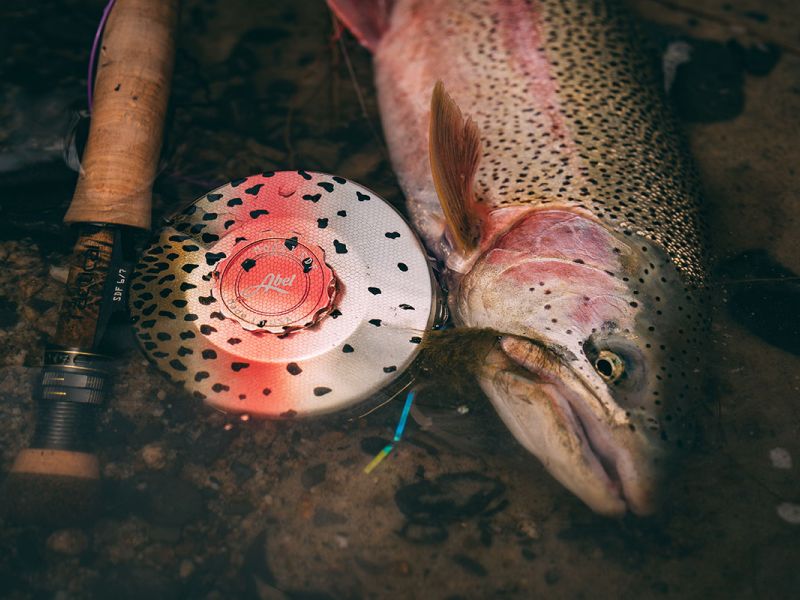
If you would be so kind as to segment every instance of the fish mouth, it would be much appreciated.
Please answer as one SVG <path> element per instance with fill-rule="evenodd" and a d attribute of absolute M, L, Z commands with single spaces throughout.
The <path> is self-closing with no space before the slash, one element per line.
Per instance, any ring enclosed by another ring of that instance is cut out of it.
<path fill-rule="evenodd" d="M 520 443 L 539 458 L 552 475 L 596 512 L 610 516 L 620 516 L 629 511 L 642 516 L 654 513 L 657 479 L 653 467 L 653 450 L 631 425 L 625 414 L 602 387 L 593 385 L 559 353 L 534 340 L 505 335 L 488 357 L 486 374 L 481 379 L 481 384 L 500 416 Z"/>

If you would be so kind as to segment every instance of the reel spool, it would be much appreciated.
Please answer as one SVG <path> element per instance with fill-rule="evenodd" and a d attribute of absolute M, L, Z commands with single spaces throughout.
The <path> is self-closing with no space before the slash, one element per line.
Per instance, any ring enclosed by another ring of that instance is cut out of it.
<path fill-rule="evenodd" d="M 136 334 L 147 356 L 169 377 L 218 409 L 268 418 L 291 418 L 327 414 L 350 408 L 403 383 L 403 375 L 418 355 L 425 332 L 444 321 L 444 307 L 424 247 L 400 214 L 374 192 L 338 176 L 300 171 L 261 174 L 231 182 L 203 196 L 169 221 L 157 240 L 143 254 L 131 279 L 130 308 Z"/>

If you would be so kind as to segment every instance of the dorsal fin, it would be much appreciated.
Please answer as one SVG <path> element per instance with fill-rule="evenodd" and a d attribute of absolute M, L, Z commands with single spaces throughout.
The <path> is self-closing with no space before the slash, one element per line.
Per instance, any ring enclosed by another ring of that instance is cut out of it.
<path fill-rule="evenodd" d="M 431 99 L 431 112 L 429 138 L 429 149 L 431 170 L 435 187 L 455 246 L 458 251 L 464 253 L 475 248 L 479 233 L 473 186 L 473 182 L 480 158 L 480 136 L 476 124 L 469 118 L 465 119 L 457 105 L 447 93 L 442 82 L 437 80 Z"/>

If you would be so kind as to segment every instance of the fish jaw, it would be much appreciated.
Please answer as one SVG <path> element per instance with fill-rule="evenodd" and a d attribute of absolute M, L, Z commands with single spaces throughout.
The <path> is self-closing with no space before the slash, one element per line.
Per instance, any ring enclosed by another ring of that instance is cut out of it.
<path fill-rule="evenodd" d="M 494 405 L 500 417 L 521 445 L 539 459 L 551 475 L 577 496 L 595 512 L 608 516 L 621 516 L 628 510 L 640 516 L 650 515 L 657 510 L 663 458 L 661 448 L 652 446 L 650 440 L 635 429 L 609 396 L 563 363 L 561 357 L 551 356 L 548 350 L 535 342 L 505 335 L 487 359 L 480 381 L 481 386 Z"/>

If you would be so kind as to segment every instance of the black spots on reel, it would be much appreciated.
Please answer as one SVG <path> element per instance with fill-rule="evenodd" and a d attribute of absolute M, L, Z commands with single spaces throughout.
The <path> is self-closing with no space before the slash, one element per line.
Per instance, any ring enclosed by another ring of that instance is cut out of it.
<path fill-rule="evenodd" d="M 398 269 L 403 272 L 407 272 L 408 271 L 408 267 L 405 263 L 401 262 L 400 261 L 397 265 Z"/>
<path fill-rule="evenodd" d="M 201 354 L 202 358 L 207 360 L 216 359 L 217 357 L 217 353 L 212 349 L 204 349 Z"/>
<path fill-rule="evenodd" d="M 319 386 L 320 387 L 315 387 L 313 390 L 314 395 L 318 397 L 325 395 L 331 392 L 332 390 L 333 389 L 327 387 Z"/>
<path fill-rule="evenodd" d="M 284 240 L 284 246 L 288 249 L 286 250 L 292 251 L 296 248 L 298 244 L 298 239 L 296 235 L 292 237 Z"/>
<path fill-rule="evenodd" d="M 330 313 L 330 317 L 334 319 L 335 319 L 342 315 L 341 311 L 337 308 Z"/>
<path fill-rule="evenodd" d="M 242 269 L 247 272 L 251 269 L 256 265 L 256 261 L 255 260 L 251 258 L 246 258 L 241 264 Z"/>
<path fill-rule="evenodd" d="M 294 376 L 298 375 L 303 372 L 302 371 L 301 367 L 294 362 L 290 362 L 289 364 L 288 362 L 286 369 L 288 373 Z"/>
<path fill-rule="evenodd" d="M 246 194 L 252 195 L 255 196 L 257 195 L 264 184 L 260 183 L 256 184 L 251 187 L 244 190 Z"/>
<path fill-rule="evenodd" d="M 348 344 L 344 344 L 342 348 L 342 352 L 345 353 L 350 353 L 354 352 L 354 348 L 350 345 Z"/>
<path fill-rule="evenodd" d="M 318 228 L 323 229 L 325 229 L 328 225 L 328 219 L 326 218 L 318 218 L 317 220 L 317 224 Z"/>
<path fill-rule="evenodd" d="M 367 194 L 361 193 L 363 192 L 356 191 L 357 199 L 360 203 L 361 202 L 370 200 L 371 197 Z"/>
<path fill-rule="evenodd" d="M 231 364 L 231 368 L 234 372 L 238 372 L 249 367 L 251 363 L 241 362 L 234 362 Z"/>
<path fill-rule="evenodd" d="M 216 302 L 218 300 L 211 295 L 207 296 L 202 296 L 198 297 L 198 300 L 201 305 L 207 306 L 212 304 Z"/>
<path fill-rule="evenodd" d="M 217 329 L 210 325 L 204 324 L 200 326 L 200 332 L 204 335 L 210 335 L 210 334 L 218 331 Z"/>
<path fill-rule="evenodd" d="M 311 180 L 312 178 L 312 176 L 305 171 L 303 170 L 298 170 L 297 173 L 306 180 Z"/>
<path fill-rule="evenodd" d="M 382 320 L 380 319 L 374 318 L 376 319 L 370 319 L 368 322 L 372 325 L 376 327 L 380 327 L 382 324 Z"/>
<path fill-rule="evenodd" d="M 212 266 L 227 256 L 224 252 L 215 253 L 211 252 L 207 252 L 205 255 L 205 259 L 208 266 Z"/>
<path fill-rule="evenodd" d="M 347 214 L 346 210 L 340 210 L 335 214 L 340 217 L 346 217 L 347 215 Z"/>
<path fill-rule="evenodd" d="M 401 234 L 399 232 L 393 231 L 395 232 L 387 232 L 385 233 L 385 237 L 389 239 L 395 239 L 399 238 Z"/>
<path fill-rule="evenodd" d="M 251 218 L 255 219 L 261 216 L 268 215 L 269 211 L 265 209 L 257 209 L 249 212 Z"/>
<path fill-rule="evenodd" d="M 313 265 L 313 259 L 310 257 L 306 257 L 301 261 L 303 269 L 303 273 L 308 273 L 311 269 Z"/>
<path fill-rule="evenodd" d="M 200 371 L 195 374 L 194 379 L 197 382 L 199 382 L 210 377 L 210 374 L 206 371 Z"/>
<path fill-rule="evenodd" d="M 334 188 L 333 184 L 329 182 L 318 182 L 317 185 L 322 188 L 326 191 L 330 193 L 331 192 L 333 192 Z"/>
<path fill-rule="evenodd" d="M 382 293 L 380 289 L 381 288 L 373 287 L 368 287 L 368 290 L 371 294 L 375 295 L 379 295 Z"/>
<path fill-rule="evenodd" d="M 195 289 L 197 286 L 193 284 L 186 282 L 182 282 L 179 287 L 180 291 L 187 291 L 191 289 Z"/>
<path fill-rule="evenodd" d="M 232 207 L 240 205 L 244 204 L 243 203 L 242 199 L 239 197 L 234 197 L 236 198 L 232 198 L 227 201 L 227 205 L 228 207 Z"/>
<path fill-rule="evenodd" d="M 223 197 L 223 195 L 218 193 L 208 193 L 206 197 L 209 202 L 215 202 L 219 200 Z"/>
<path fill-rule="evenodd" d="M 207 233 L 203 233 L 201 237 L 202 241 L 205 243 L 211 243 L 219 240 L 220 239 L 218 235 L 214 234 Z"/>
<path fill-rule="evenodd" d="M 397 371 L 397 367 L 394 365 L 390 365 L 392 366 L 383 367 L 383 372 L 389 374 L 387 373 L 391 373 Z"/>
<path fill-rule="evenodd" d="M 302 196 L 303 199 L 311 202 L 316 203 L 321 199 L 321 193 L 317 193 L 319 194 L 307 194 Z"/>
<path fill-rule="evenodd" d="M 333 243 L 337 254 L 345 254 L 348 252 L 346 244 L 343 243 L 338 241 L 339 240 L 334 240 Z"/>
<path fill-rule="evenodd" d="M 187 368 L 182 362 L 177 359 L 172 359 L 169 364 L 172 368 L 179 371 L 185 371 L 188 369 Z"/>

